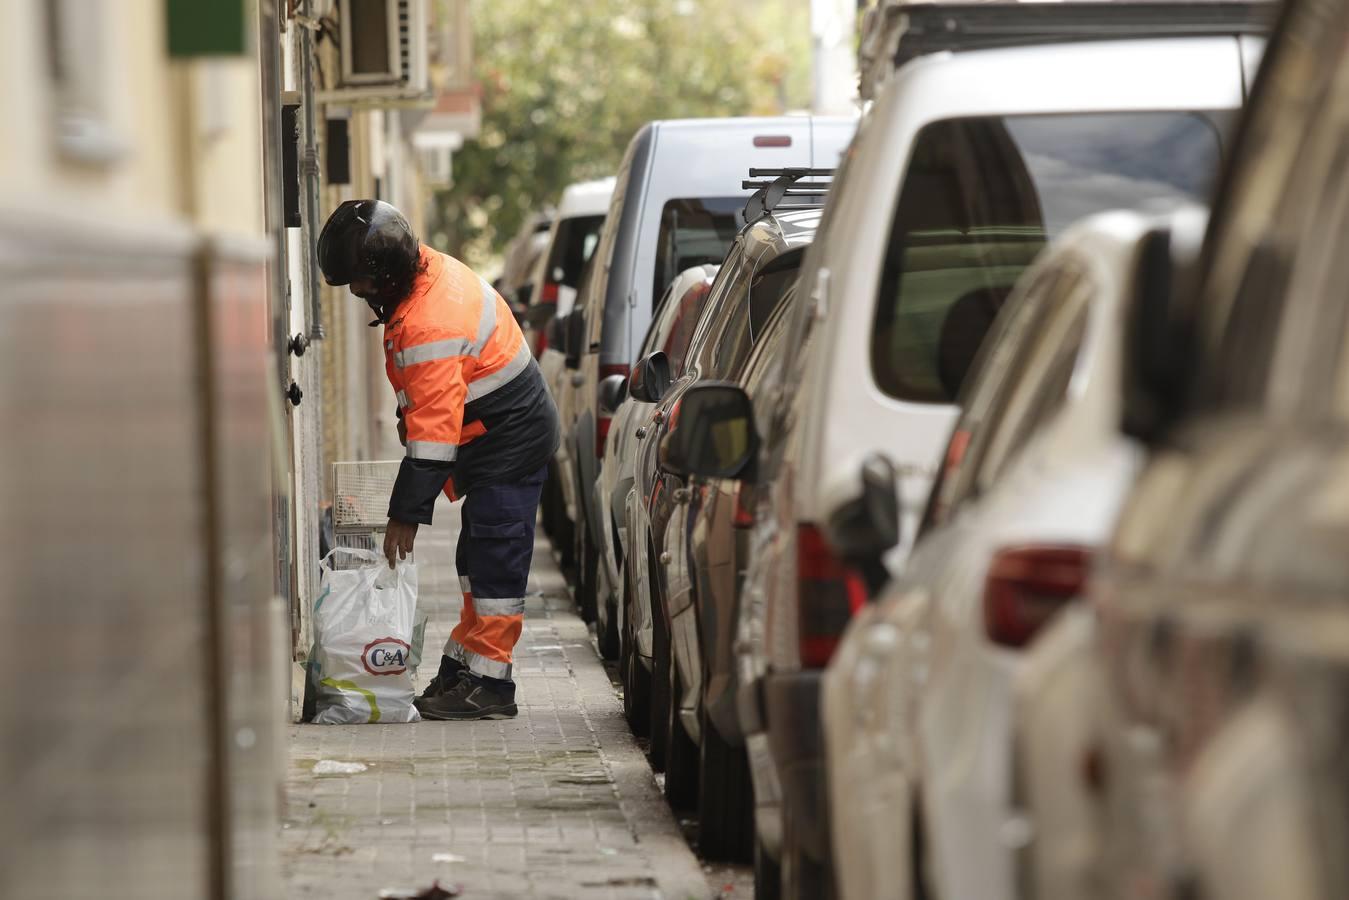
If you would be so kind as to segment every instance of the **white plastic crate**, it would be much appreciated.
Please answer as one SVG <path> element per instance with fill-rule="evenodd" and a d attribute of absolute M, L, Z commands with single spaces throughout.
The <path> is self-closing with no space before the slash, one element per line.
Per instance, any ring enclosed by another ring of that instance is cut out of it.
<path fill-rule="evenodd" d="M 401 460 L 362 462 L 338 462 L 332 464 L 332 481 L 334 546 L 381 551 L 383 546 L 383 536 L 387 523 L 388 503 Z M 338 570 L 358 566 L 358 562 L 343 554 L 332 558 L 331 566 Z"/>
<path fill-rule="evenodd" d="M 367 532 L 382 532 L 387 524 L 388 502 L 401 464 L 401 460 L 360 462 L 337 462 L 332 464 L 333 525 L 337 533 Z"/>

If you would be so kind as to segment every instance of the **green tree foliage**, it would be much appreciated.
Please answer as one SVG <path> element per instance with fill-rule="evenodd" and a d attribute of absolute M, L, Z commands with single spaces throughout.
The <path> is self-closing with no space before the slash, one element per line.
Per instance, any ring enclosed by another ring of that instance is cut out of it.
<path fill-rule="evenodd" d="M 651 119 L 777 113 L 809 105 L 809 29 L 807 0 L 761 0 L 745 3 L 702 0 L 475 0 L 472 7 L 476 64 L 482 92 L 482 125 L 480 135 L 454 154 L 454 185 L 435 198 L 432 241 L 477 267 L 499 254 L 531 211 L 553 203 L 567 183 L 613 174 L 631 137 L 640 126 Z"/>

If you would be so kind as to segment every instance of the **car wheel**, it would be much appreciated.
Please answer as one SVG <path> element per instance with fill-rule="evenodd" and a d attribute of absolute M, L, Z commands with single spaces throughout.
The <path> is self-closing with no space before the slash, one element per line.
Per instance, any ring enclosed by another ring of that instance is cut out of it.
<path fill-rule="evenodd" d="M 583 620 L 588 624 L 596 621 L 596 589 L 595 584 L 598 567 L 598 557 L 590 539 L 586 525 L 582 523 L 576 526 L 577 560 L 578 564 L 575 591 L 576 604 Z"/>
<path fill-rule="evenodd" d="M 624 576 L 624 622 L 622 639 L 620 643 L 620 672 L 624 690 L 624 715 L 635 736 L 644 737 L 649 733 L 650 721 L 650 673 L 641 662 L 637 652 L 632 611 L 632 586 L 625 567 Z"/>
<path fill-rule="evenodd" d="M 602 624 L 597 624 L 597 636 L 599 653 L 604 660 L 617 660 L 620 655 L 620 639 L 618 625 L 618 614 L 611 597 L 606 597 L 605 602 L 606 615 Z"/>
<path fill-rule="evenodd" d="M 752 783 L 747 754 L 743 747 L 734 747 L 724 740 L 704 712 L 702 716 L 698 795 L 699 845 L 701 854 L 712 861 L 749 862 L 756 854 Z M 756 860 L 756 882 L 758 869 Z"/>
<path fill-rule="evenodd" d="M 913 882 L 911 893 L 912 900 L 927 900 L 937 895 L 929 887 L 926 839 L 922 818 L 915 807 L 911 829 L 912 852 L 913 856 L 911 870 Z"/>
<path fill-rule="evenodd" d="M 778 900 L 781 896 L 781 872 L 780 863 L 769 854 L 756 833 L 754 839 L 753 855 L 754 877 L 754 900 Z"/>
<path fill-rule="evenodd" d="M 796 831 L 791 803 L 783 803 L 783 844 L 781 852 L 781 896 L 787 900 L 832 900 L 836 894 L 828 867 L 815 860 L 806 852 Z"/>
<path fill-rule="evenodd" d="M 555 508 L 553 499 L 552 478 L 550 473 L 541 492 L 539 510 L 539 523 L 544 533 L 551 541 L 555 536 Z"/>
<path fill-rule="evenodd" d="M 574 564 L 574 537 L 571 520 L 568 518 L 564 495 L 560 482 L 560 475 L 552 475 L 545 486 L 545 491 L 551 496 L 551 522 L 548 532 L 556 552 L 559 566 L 570 581 L 572 576 L 571 570 Z"/>
<path fill-rule="evenodd" d="M 595 551 L 594 541 L 590 539 L 590 531 L 582 521 L 576 528 L 576 606 L 585 622 L 595 622 L 595 579 L 599 574 L 599 555 Z"/>
<path fill-rule="evenodd" d="M 677 667 L 672 660 L 670 666 L 670 701 L 667 707 L 669 716 L 666 727 L 665 778 L 665 792 L 667 801 L 674 810 L 686 810 L 695 808 L 698 800 L 699 766 L 699 747 L 687 734 L 679 714 L 679 698 L 682 694 L 680 678 Z"/>
<path fill-rule="evenodd" d="M 558 553 L 558 564 L 570 584 L 575 582 L 575 536 L 573 524 L 563 509 L 558 516 L 556 546 Z"/>
<path fill-rule="evenodd" d="M 654 582 L 654 566 L 652 566 L 651 596 L 653 628 L 653 651 L 651 675 L 650 716 L 650 762 L 655 771 L 664 771 L 671 703 L 670 690 L 671 680 L 670 671 L 671 659 L 668 626 L 664 619 L 664 612 Z"/>

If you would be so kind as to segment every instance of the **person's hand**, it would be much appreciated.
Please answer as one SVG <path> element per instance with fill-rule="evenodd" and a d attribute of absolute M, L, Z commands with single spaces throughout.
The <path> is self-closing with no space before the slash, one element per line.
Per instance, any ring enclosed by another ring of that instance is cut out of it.
<path fill-rule="evenodd" d="M 405 420 L 400 416 L 397 420 L 397 431 L 400 442 L 405 448 L 407 445 L 407 428 Z"/>
<path fill-rule="evenodd" d="M 384 553 L 389 562 L 390 568 L 395 568 L 398 559 L 405 559 L 412 553 L 418 527 L 417 523 L 406 523 L 390 518 L 387 524 L 384 545 Z"/>

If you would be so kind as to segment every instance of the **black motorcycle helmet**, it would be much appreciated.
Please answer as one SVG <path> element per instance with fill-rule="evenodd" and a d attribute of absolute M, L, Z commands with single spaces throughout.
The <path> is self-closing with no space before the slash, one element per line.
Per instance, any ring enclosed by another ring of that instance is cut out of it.
<path fill-rule="evenodd" d="M 371 279 L 375 294 L 361 294 L 382 322 L 410 292 L 420 264 L 420 243 L 406 219 L 395 207 L 380 200 L 346 200 L 330 216 L 319 235 L 317 249 L 320 268 L 328 284 L 336 286 L 347 285 L 358 279 Z"/>

